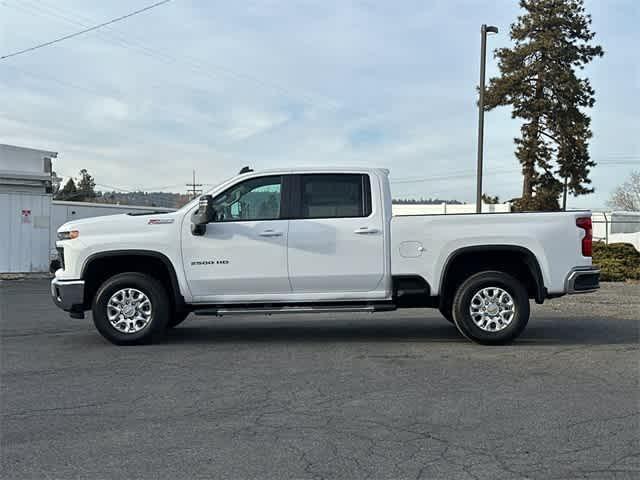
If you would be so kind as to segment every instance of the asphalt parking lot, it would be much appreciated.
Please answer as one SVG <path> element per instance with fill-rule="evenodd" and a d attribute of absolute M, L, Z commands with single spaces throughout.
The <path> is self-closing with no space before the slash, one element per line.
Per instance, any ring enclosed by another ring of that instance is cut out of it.
<path fill-rule="evenodd" d="M 47 280 L 0 281 L 1 385 L 1 478 L 77 478 L 378 479 L 579 479 L 640 478 L 640 406 L 639 371 L 640 285 L 605 285 L 598 294 L 557 299 L 542 307 L 535 307 L 527 330 L 517 343 L 506 347 L 483 347 L 465 341 L 436 311 L 413 310 L 371 315 L 190 318 L 162 344 L 142 347 L 114 347 L 97 334 L 90 319 L 73 321 L 51 304 Z"/>

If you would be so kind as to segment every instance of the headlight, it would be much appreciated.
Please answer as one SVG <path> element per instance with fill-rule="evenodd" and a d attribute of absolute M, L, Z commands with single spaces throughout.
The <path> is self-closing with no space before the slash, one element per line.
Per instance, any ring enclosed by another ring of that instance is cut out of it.
<path fill-rule="evenodd" d="M 59 240 L 69 240 L 73 239 L 78 238 L 79 234 L 79 230 L 72 230 L 70 231 L 66 231 L 58 232 L 57 236 Z"/>

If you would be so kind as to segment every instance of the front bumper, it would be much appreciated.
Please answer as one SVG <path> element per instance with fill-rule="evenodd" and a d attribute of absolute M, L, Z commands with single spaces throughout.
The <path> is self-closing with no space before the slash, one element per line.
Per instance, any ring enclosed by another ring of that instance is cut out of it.
<path fill-rule="evenodd" d="M 58 278 L 54 278 L 51 282 L 51 295 L 54 302 L 58 307 L 73 314 L 81 314 L 84 310 L 84 280 L 59 280 Z"/>
<path fill-rule="evenodd" d="M 566 280 L 566 291 L 568 294 L 589 293 L 599 289 L 600 270 L 594 266 L 581 269 L 575 269 L 570 272 Z"/>

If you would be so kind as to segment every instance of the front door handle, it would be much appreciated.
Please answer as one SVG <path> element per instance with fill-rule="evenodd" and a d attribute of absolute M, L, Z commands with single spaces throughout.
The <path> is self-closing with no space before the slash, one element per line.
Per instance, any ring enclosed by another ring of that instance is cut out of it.
<path fill-rule="evenodd" d="M 360 228 L 355 230 L 354 233 L 357 234 L 372 234 L 379 233 L 379 230 L 375 228 L 366 227 L 362 227 Z"/>
<path fill-rule="evenodd" d="M 281 236 L 284 234 L 282 232 L 276 231 L 272 229 L 268 229 L 259 233 L 260 236 L 267 237 L 276 237 Z"/>

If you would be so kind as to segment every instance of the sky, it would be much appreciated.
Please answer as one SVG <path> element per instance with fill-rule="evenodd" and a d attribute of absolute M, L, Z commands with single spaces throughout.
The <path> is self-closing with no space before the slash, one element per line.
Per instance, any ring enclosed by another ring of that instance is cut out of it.
<path fill-rule="evenodd" d="M 53 169 L 66 178 L 87 167 L 101 189 L 185 191 L 195 168 L 198 182 L 210 186 L 237 173 L 245 164 L 257 169 L 296 166 L 377 166 L 391 169 L 393 197 L 433 197 L 474 202 L 477 135 L 476 87 L 479 74 L 480 24 L 495 24 L 501 31 L 487 40 L 490 49 L 511 45 L 507 30 L 520 12 L 516 0 L 346 1 L 342 0 L 240 1 L 176 0 L 100 30 L 0 61 L 0 142 L 60 152 Z M 569 208 L 603 208 L 612 190 L 640 165 L 640 2 L 633 0 L 588 0 L 585 7 L 592 16 L 596 40 L 606 52 L 581 72 L 590 78 L 597 94 L 592 116 L 591 156 L 599 164 L 591 174 L 596 193 L 568 200 Z M 154 3 L 150 0 L 0 0 L 0 56 L 95 25 Z M 520 123 L 506 106 L 485 114 L 484 192 L 506 200 L 519 196 L 522 186 L 520 167 L 514 155 L 513 138 L 519 134 Z M 487 78 L 498 73 L 492 54 L 487 60 Z"/>

